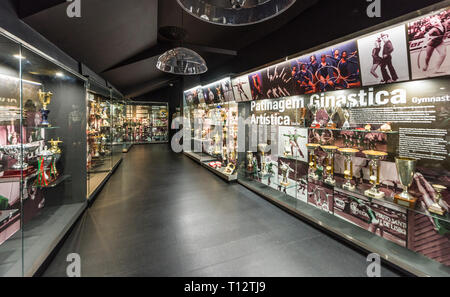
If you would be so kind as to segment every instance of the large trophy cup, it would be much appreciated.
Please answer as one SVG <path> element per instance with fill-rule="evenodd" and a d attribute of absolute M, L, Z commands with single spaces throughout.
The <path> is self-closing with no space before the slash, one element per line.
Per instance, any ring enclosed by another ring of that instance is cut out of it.
<path fill-rule="evenodd" d="M 252 172 L 253 170 L 253 152 L 249 151 L 247 151 L 246 160 L 247 158 L 247 170 L 248 172 Z"/>
<path fill-rule="evenodd" d="M 222 150 L 220 146 L 220 137 L 218 133 L 216 133 L 214 137 L 214 153 L 212 154 L 216 155 L 220 155 Z"/>
<path fill-rule="evenodd" d="M 41 90 L 39 90 L 38 93 L 39 99 L 43 107 L 42 108 L 40 111 L 42 116 L 42 120 L 40 124 L 42 126 L 50 126 L 49 122 L 48 121 L 48 117 L 50 112 L 51 111 L 47 109 L 47 107 L 51 102 L 51 98 L 52 100 L 53 93 L 49 92 L 44 92 Z"/>
<path fill-rule="evenodd" d="M 51 174 L 52 173 L 48 174 L 48 170 L 49 168 L 52 164 L 53 156 L 53 152 L 46 147 L 45 145 L 44 149 L 37 154 L 38 158 L 38 173 L 36 181 L 36 185 L 42 187 L 48 186 L 51 180 Z"/>
<path fill-rule="evenodd" d="M 370 176 L 370 180 L 372 187 L 364 192 L 366 196 L 373 197 L 371 198 L 381 199 L 385 197 L 385 193 L 380 191 L 377 186 L 380 184 L 380 169 L 379 162 L 381 158 L 387 156 L 387 153 L 378 151 L 368 150 L 361 152 L 370 160 L 369 165 Z M 412 176 L 411 179 L 412 181 Z"/>
<path fill-rule="evenodd" d="M 344 164 L 345 164 L 344 169 L 344 173 L 346 181 L 346 182 L 342 187 L 347 190 L 352 191 L 356 190 L 355 189 L 355 185 L 352 184 L 353 174 L 353 163 L 352 158 L 359 150 L 352 148 L 340 148 L 339 151 L 344 155 L 345 159 Z"/>
<path fill-rule="evenodd" d="M 318 180 L 319 178 L 316 172 L 317 170 L 317 159 L 315 153 L 315 149 L 321 146 L 318 144 L 312 143 L 308 143 L 310 144 L 306 144 L 308 150 L 309 156 L 309 172 L 308 177 L 313 179 L 314 180 Z"/>
<path fill-rule="evenodd" d="M 267 145 L 268 144 L 258 144 L 258 149 L 261 153 L 261 169 L 260 173 L 263 175 L 267 174 L 266 162 L 265 157 L 265 152 Z"/>
<path fill-rule="evenodd" d="M 0 146 L 0 151 L 18 161 L 10 168 L 13 170 L 5 171 L 3 177 L 15 177 L 23 175 L 24 176 L 30 174 L 33 169 L 30 165 L 24 161 L 28 156 L 36 151 L 39 147 L 39 143 L 28 143 L 26 144 L 22 144 L 6 145 Z"/>
<path fill-rule="evenodd" d="M 417 200 L 418 199 L 409 194 L 408 189 L 412 183 L 417 161 L 418 160 L 410 158 L 396 157 L 395 161 L 400 182 L 404 187 L 403 192 L 394 196 L 394 202 L 401 205 L 413 208 Z"/>
<path fill-rule="evenodd" d="M 442 193 L 446 188 L 447 187 L 438 184 L 433 184 L 432 186 L 435 191 L 436 191 L 436 195 L 435 202 L 427 209 L 432 213 L 437 214 L 442 216 L 445 214 L 445 210 L 440 204 L 441 199 L 442 201 Z"/>
<path fill-rule="evenodd" d="M 323 181 L 326 183 L 330 185 L 334 185 L 336 184 L 336 180 L 334 178 L 334 156 L 335 152 L 339 149 L 337 146 L 321 146 L 321 147 L 327 154 L 327 168 L 326 166 L 327 178 Z"/>
<path fill-rule="evenodd" d="M 329 116 L 329 120 L 327 124 L 327 128 L 331 129 L 335 129 L 337 128 L 337 124 L 332 121 L 334 120 L 332 120 L 336 114 L 338 110 L 336 110 L 338 109 L 334 106 L 326 109 L 327 112 Z"/>

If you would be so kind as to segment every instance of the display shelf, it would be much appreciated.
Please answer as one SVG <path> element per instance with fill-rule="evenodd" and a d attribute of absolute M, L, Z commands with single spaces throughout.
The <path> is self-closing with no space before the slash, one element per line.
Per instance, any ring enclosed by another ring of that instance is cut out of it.
<path fill-rule="evenodd" d="M 405 248 L 395 243 L 378 236 L 347 221 L 339 218 L 312 205 L 294 198 L 286 200 L 286 194 L 282 194 L 278 191 L 268 186 L 244 177 L 239 177 L 238 183 L 292 214 L 302 219 L 305 219 L 319 228 L 323 229 L 344 240 L 353 246 L 360 248 L 366 253 L 377 253 L 383 259 L 405 271 L 409 272 L 415 275 L 424 277 L 429 276 L 441 277 L 450 275 L 450 267 L 432 260 L 420 254 Z"/>
<path fill-rule="evenodd" d="M 39 188 L 43 189 L 54 188 L 56 187 L 63 182 L 71 178 L 71 175 L 61 175 L 63 176 L 59 176 L 57 179 L 46 186 L 36 186 Z"/>
<path fill-rule="evenodd" d="M 237 179 L 237 173 L 231 175 L 227 174 L 224 173 L 225 167 L 218 168 L 214 168 L 208 165 L 207 162 L 202 162 L 202 166 L 206 168 L 220 177 L 225 180 L 229 182 L 236 181 Z"/>
<path fill-rule="evenodd" d="M 310 127 L 307 129 L 316 130 L 321 130 L 340 131 L 356 132 L 367 133 L 374 133 L 391 134 L 399 134 L 399 131 L 387 131 L 371 130 L 367 130 L 351 129 L 333 128 L 318 128 Z"/>
<path fill-rule="evenodd" d="M 429 211 L 422 208 L 421 203 L 416 203 L 415 208 L 406 207 L 406 206 L 395 203 L 393 196 L 401 192 L 397 192 L 389 191 L 393 193 L 391 195 L 387 194 L 384 198 L 375 198 L 365 195 L 365 191 L 371 188 L 371 185 L 367 184 L 361 184 L 356 186 L 354 191 L 350 191 L 342 187 L 345 182 L 345 180 L 341 177 L 336 176 L 336 185 L 334 185 L 335 189 L 346 194 L 346 195 L 353 196 L 358 195 L 362 196 L 367 199 L 371 202 L 378 202 L 385 203 L 392 206 L 402 209 L 415 212 L 427 216 L 431 216 L 436 219 L 442 221 L 450 223 L 450 214 L 447 213 L 443 216 L 437 215 L 429 212 Z M 380 187 L 380 191 L 383 190 L 383 187 Z"/>
<path fill-rule="evenodd" d="M 60 129 L 60 127 L 54 126 L 38 126 L 34 127 L 26 127 L 27 129 L 36 130 L 51 130 Z"/>
<path fill-rule="evenodd" d="M 0 211 L 0 224 L 2 224 L 6 221 L 12 218 L 15 214 L 19 213 L 19 210 L 17 209 L 7 209 L 9 210 L 4 210 Z"/>

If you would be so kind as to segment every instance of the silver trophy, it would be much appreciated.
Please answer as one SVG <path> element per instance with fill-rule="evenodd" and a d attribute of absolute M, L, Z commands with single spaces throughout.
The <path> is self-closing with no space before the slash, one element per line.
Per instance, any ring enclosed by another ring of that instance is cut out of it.
<path fill-rule="evenodd" d="M 52 163 L 54 158 L 54 154 L 51 150 L 50 151 L 46 145 L 43 150 L 38 153 L 37 154 L 38 157 L 41 158 L 44 164 L 42 170 L 44 172 L 39 172 L 39 173 L 44 175 L 46 180 L 49 180 L 50 178 L 46 172 L 49 167 Z M 41 170 L 41 168 L 38 169 Z"/>
<path fill-rule="evenodd" d="M 265 149 L 266 151 L 267 144 L 258 144 L 258 149 L 261 153 L 261 174 L 267 174 L 266 166 L 265 153 Z"/>
<path fill-rule="evenodd" d="M 350 118 L 350 114 L 348 109 L 346 108 L 344 109 L 343 110 L 343 114 L 345 121 L 342 127 L 342 129 L 350 129 L 350 124 L 349 122 Z"/>
<path fill-rule="evenodd" d="M 312 103 L 308 106 L 312 113 L 314 118 L 312 124 L 311 122 L 311 127 L 314 128 L 321 125 L 319 123 L 317 120 L 317 113 L 319 110 L 319 104 L 314 104 Z"/>
<path fill-rule="evenodd" d="M 25 162 L 25 160 L 28 156 L 36 151 L 39 147 L 39 143 L 28 143 L 26 144 L 22 144 L 6 145 L 0 146 L 0 151 L 18 161 L 11 167 L 11 168 L 15 170 L 21 170 L 29 168 L 29 164 Z"/>

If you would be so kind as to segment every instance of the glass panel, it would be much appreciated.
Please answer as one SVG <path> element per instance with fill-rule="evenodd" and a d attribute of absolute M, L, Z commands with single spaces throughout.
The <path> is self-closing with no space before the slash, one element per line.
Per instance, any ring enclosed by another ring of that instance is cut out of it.
<path fill-rule="evenodd" d="M 112 127 L 111 131 L 112 135 L 112 164 L 114 168 L 122 158 L 123 147 L 124 143 L 125 135 L 124 125 L 125 111 L 125 107 L 124 102 L 114 97 L 112 97 L 112 106 L 111 110 L 112 116 Z"/>
<path fill-rule="evenodd" d="M 22 192 L 23 208 L 24 275 L 33 275 L 42 263 L 42 259 L 52 251 L 55 245 L 65 232 L 67 227 L 72 224 L 86 205 L 86 129 L 86 114 L 86 90 L 85 81 L 40 56 L 34 52 L 23 47 L 22 54 L 23 141 L 28 144 L 24 151 L 29 167 L 23 172 L 24 180 L 24 187 Z"/>
<path fill-rule="evenodd" d="M 0 154 L 1 158 L 0 167 L 0 276 L 21 276 L 23 268 L 22 265 L 22 236 L 21 223 L 23 219 L 21 192 L 21 181 L 22 169 L 13 167 L 21 167 L 27 160 L 20 161 L 21 149 L 21 143 L 28 143 L 24 133 L 21 128 L 21 104 L 20 81 L 20 46 L 5 37 L 0 35 Z M 38 87 L 30 82 L 24 82 L 24 91 Z M 26 177 L 23 183 L 27 183 Z"/>
<path fill-rule="evenodd" d="M 111 128 L 112 120 L 111 113 L 112 113 L 110 93 L 109 89 L 101 88 L 90 82 L 89 87 L 87 109 L 88 113 L 87 130 L 88 157 L 87 158 L 88 182 L 88 197 L 91 197 L 109 174 L 112 168 L 112 142 L 111 144 L 112 132 Z"/>
<path fill-rule="evenodd" d="M 168 134 L 169 130 L 168 121 L 169 117 L 168 110 L 168 103 L 133 103 L 135 102 L 127 104 L 126 121 L 132 143 L 138 144 L 153 143 L 167 143 L 169 135 Z"/>

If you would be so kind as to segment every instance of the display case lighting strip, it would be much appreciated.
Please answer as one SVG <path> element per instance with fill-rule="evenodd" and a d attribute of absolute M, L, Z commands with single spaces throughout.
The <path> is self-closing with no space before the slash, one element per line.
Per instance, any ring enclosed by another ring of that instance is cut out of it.
<path fill-rule="evenodd" d="M 0 78 L 9 79 L 17 81 L 21 81 L 25 83 L 36 85 L 37 85 L 41 86 L 42 84 L 41 83 L 28 80 L 20 79 L 19 77 L 9 76 L 11 75 L 1 74 L 0 72 Z"/>

